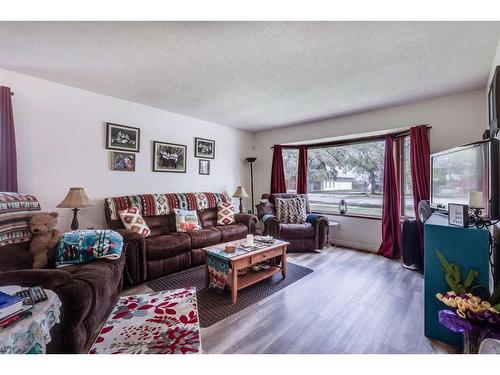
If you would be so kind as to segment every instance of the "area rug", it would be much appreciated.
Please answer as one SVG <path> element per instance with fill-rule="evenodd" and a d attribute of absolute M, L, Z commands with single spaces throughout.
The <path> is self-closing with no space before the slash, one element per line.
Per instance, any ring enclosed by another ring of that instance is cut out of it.
<path fill-rule="evenodd" d="M 287 275 L 284 280 L 279 272 L 272 277 L 264 280 L 238 291 L 237 304 L 232 304 L 230 290 L 209 289 L 205 287 L 205 281 L 206 273 L 204 265 L 193 268 L 171 275 L 166 276 L 152 281 L 147 284 L 150 288 L 156 291 L 181 288 L 196 287 L 200 322 L 201 327 L 208 327 L 264 299 L 313 272 L 312 269 L 287 262 Z"/>
<path fill-rule="evenodd" d="M 180 354 L 201 353 L 201 347 L 196 296 L 196 289 L 192 287 L 144 294 L 140 294 L 120 297 L 113 310 L 90 350 L 89 354 Z"/>

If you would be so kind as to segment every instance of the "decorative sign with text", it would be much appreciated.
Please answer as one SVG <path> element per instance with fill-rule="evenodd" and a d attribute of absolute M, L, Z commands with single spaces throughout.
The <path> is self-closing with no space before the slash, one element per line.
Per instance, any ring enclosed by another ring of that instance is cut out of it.
<path fill-rule="evenodd" d="M 455 226 L 462 227 L 464 228 L 468 226 L 468 205 L 457 204 L 449 203 L 448 206 L 449 220 L 449 224 Z"/>

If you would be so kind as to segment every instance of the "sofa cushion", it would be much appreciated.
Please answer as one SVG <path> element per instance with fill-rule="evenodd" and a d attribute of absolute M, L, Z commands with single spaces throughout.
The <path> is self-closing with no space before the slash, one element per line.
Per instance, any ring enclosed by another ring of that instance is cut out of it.
<path fill-rule="evenodd" d="M 217 244 L 221 242 L 221 232 L 215 228 L 200 229 L 202 230 L 192 231 L 186 232 L 189 236 L 191 240 L 191 249 L 196 249 L 211 246 Z"/>
<path fill-rule="evenodd" d="M 175 218 L 175 214 L 171 213 L 173 214 L 145 217 L 145 220 L 149 227 L 151 231 L 151 236 L 157 236 L 165 234 L 175 233 L 176 231 Z"/>
<path fill-rule="evenodd" d="M 201 229 L 201 226 L 199 225 L 199 221 L 196 210 L 174 209 L 176 224 L 177 232 L 184 232 Z"/>
<path fill-rule="evenodd" d="M 191 244 L 189 235 L 185 233 L 174 233 L 170 234 L 162 235 L 154 237 L 149 237 L 145 239 L 146 247 L 146 256 L 147 260 L 155 260 L 162 259 L 174 256 L 185 252 L 189 252 Z"/>
<path fill-rule="evenodd" d="M 145 237 L 149 236 L 151 233 L 150 229 L 136 207 L 132 207 L 128 209 L 120 212 L 119 211 L 119 215 L 125 228 L 133 232 L 136 232 L 141 234 Z"/>
<path fill-rule="evenodd" d="M 217 207 L 213 208 L 210 208 L 198 211 L 198 216 L 202 227 L 207 227 L 216 226 L 217 224 L 217 220 L 218 212 Z"/>
<path fill-rule="evenodd" d="M 234 224 L 235 222 L 235 216 L 234 218 L 235 212 L 232 203 L 228 202 L 222 202 L 218 204 L 217 209 L 217 225 L 225 225 Z"/>
<path fill-rule="evenodd" d="M 301 224 L 281 224 L 280 227 L 281 237 L 287 239 L 298 239 L 314 237 L 315 234 L 314 229 L 311 223 L 306 222 Z"/>
<path fill-rule="evenodd" d="M 281 222 L 287 224 L 300 224 L 306 222 L 306 201 L 300 197 L 295 198 L 290 198 L 286 199 L 278 198 L 275 200 L 276 204 L 276 215 Z"/>
<path fill-rule="evenodd" d="M 237 224 L 233 224 L 221 226 L 215 226 L 221 233 L 221 242 L 226 242 L 244 238 L 248 234 L 248 230 L 245 225 L 240 223 L 235 223 Z"/>

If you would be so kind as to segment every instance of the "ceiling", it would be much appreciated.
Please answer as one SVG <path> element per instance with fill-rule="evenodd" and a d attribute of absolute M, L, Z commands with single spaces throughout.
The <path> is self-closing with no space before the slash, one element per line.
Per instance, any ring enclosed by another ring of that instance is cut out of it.
<path fill-rule="evenodd" d="M 296 124 L 484 87 L 500 36 L 500 22 L 0 22 L 0 67 L 57 82 L 237 128 L 253 131 Z"/>

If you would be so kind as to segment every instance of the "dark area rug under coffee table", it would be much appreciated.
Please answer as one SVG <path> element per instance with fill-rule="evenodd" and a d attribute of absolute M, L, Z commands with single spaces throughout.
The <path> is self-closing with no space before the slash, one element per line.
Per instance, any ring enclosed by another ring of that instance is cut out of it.
<path fill-rule="evenodd" d="M 228 289 L 221 291 L 217 289 L 209 289 L 205 287 L 206 270 L 204 265 L 193 268 L 171 275 L 160 278 L 146 284 L 155 291 L 159 291 L 192 287 L 196 287 L 197 300 L 200 322 L 200 327 L 208 327 L 268 297 L 313 272 L 312 269 L 287 262 L 287 274 L 284 280 L 280 273 L 241 290 L 238 293 L 238 299 L 236 304 L 232 304 L 230 292 Z"/>

